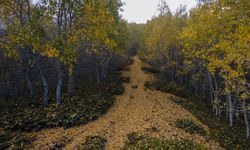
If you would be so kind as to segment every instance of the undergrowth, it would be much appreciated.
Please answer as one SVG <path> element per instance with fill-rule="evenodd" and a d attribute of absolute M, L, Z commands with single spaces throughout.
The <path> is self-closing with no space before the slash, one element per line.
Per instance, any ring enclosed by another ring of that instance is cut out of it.
<path fill-rule="evenodd" d="M 124 88 L 122 85 L 123 82 L 129 82 L 129 78 L 123 78 L 120 73 L 115 73 L 111 75 L 106 81 L 101 84 L 89 84 L 79 83 L 77 90 L 77 96 L 72 97 L 68 97 L 64 96 L 62 105 L 58 106 L 54 103 L 52 103 L 47 107 L 43 107 L 39 101 L 23 104 L 16 101 L 11 101 L 4 105 L 0 104 L 0 108 L 5 108 L 4 111 L 1 111 L 0 120 L 0 128 L 2 131 L 0 135 L 0 149 L 9 148 L 13 145 L 18 149 L 23 149 L 21 145 L 28 145 L 27 137 L 23 133 L 25 132 L 36 131 L 47 128 L 58 127 L 68 128 L 88 123 L 88 122 L 96 119 L 106 112 L 113 103 L 116 95 L 120 95 L 124 92 Z M 56 101 L 51 99 L 51 101 Z"/>
<path fill-rule="evenodd" d="M 227 122 L 227 121 L 222 118 L 217 118 L 214 116 L 214 112 L 212 110 L 212 106 L 205 100 L 190 92 L 186 89 L 184 85 L 180 85 L 172 81 L 170 82 L 163 79 L 162 78 L 160 74 L 155 74 L 157 80 L 152 82 L 146 82 L 144 86 L 149 89 L 155 90 L 159 90 L 163 92 L 167 92 L 176 95 L 169 98 L 172 100 L 176 103 L 182 106 L 186 109 L 188 110 L 194 115 L 204 124 L 208 126 L 209 130 L 209 136 L 213 139 L 217 141 L 221 146 L 229 150 L 244 150 L 249 149 L 250 145 L 250 143 L 248 139 L 247 139 L 245 135 L 245 130 L 240 126 L 244 126 L 241 124 L 233 126 L 235 127 L 230 127 Z M 175 97 L 178 96 L 180 97 Z"/>
<path fill-rule="evenodd" d="M 176 127 L 177 127 L 184 130 L 185 131 L 191 134 L 198 134 L 202 136 L 204 136 L 208 133 L 206 131 L 202 126 L 195 123 L 192 120 L 188 119 L 178 119 L 175 123 Z"/>
<path fill-rule="evenodd" d="M 128 135 L 128 140 L 126 143 L 124 150 L 150 150 L 148 149 L 155 150 L 204 150 L 205 148 L 204 146 L 193 141 L 187 140 L 188 139 L 176 140 L 170 140 L 154 138 L 150 137 L 146 135 L 142 135 L 134 132 Z"/>
<path fill-rule="evenodd" d="M 1 150 L 8 149 L 16 150 L 21 149 L 27 149 L 29 144 L 35 139 L 33 137 L 29 137 L 24 134 L 25 133 L 19 132 L 2 131 L 0 131 L 0 148 Z"/>
<path fill-rule="evenodd" d="M 142 70 L 146 72 L 155 73 L 159 73 L 161 72 L 157 69 L 150 67 L 143 67 Z"/>
<path fill-rule="evenodd" d="M 78 150 L 103 150 L 105 149 L 105 145 L 107 141 L 106 139 L 100 136 L 89 136 L 87 137 L 86 138 L 85 143 L 78 147 Z"/>

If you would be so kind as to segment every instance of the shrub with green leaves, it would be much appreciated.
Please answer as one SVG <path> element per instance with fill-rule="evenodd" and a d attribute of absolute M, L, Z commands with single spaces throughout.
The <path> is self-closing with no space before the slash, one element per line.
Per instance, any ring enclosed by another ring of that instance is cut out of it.
<path fill-rule="evenodd" d="M 125 83 L 129 83 L 130 81 L 130 77 L 123 77 L 123 82 Z"/>
<path fill-rule="evenodd" d="M 19 132 L 12 132 L 12 133 L 4 131 L 0 131 L 0 148 L 1 150 L 8 149 L 18 150 L 19 149 L 27 149 L 27 145 L 29 145 L 33 139 L 34 138 L 28 137 L 24 134 Z"/>
<path fill-rule="evenodd" d="M 142 135 L 134 132 L 128 135 L 128 140 L 124 148 L 124 150 L 135 150 L 133 149 L 140 150 L 146 150 L 150 149 L 155 150 L 205 150 L 205 148 L 204 146 L 193 141 L 187 140 L 188 139 L 176 140 L 165 140 L 154 138 L 144 135 Z"/>
<path fill-rule="evenodd" d="M 179 85 L 172 81 L 170 82 L 165 81 L 165 80 L 160 78 L 160 79 L 157 80 L 152 82 L 147 81 L 144 85 L 147 89 L 158 90 L 163 92 L 167 92 L 180 96 L 185 97 L 189 97 L 190 93 L 187 90 L 186 91 L 184 86 Z"/>
<path fill-rule="evenodd" d="M 178 119 L 175 123 L 176 127 L 180 128 L 187 132 L 191 134 L 198 134 L 203 136 L 207 135 L 207 133 L 205 129 L 201 126 L 193 122 L 192 120 L 188 119 Z"/>
<path fill-rule="evenodd" d="M 107 141 L 105 138 L 98 136 L 89 136 L 87 137 L 86 138 L 85 143 L 77 148 L 80 150 L 103 150 L 105 149 L 105 145 Z"/>
<path fill-rule="evenodd" d="M 146 72 L 153 73 L 160 73 L 160 71 L 159 70 L 152 67 L 143 67 L 142 70 Z"/>

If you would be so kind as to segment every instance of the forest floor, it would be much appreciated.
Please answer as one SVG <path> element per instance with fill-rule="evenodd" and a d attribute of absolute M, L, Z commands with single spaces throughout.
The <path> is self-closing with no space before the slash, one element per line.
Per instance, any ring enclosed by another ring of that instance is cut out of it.
<path fill-rule="evenodd" d="M 123 95 L 117 97 L 114 104 L 105 115 L 96 120 L 85 125 L 68 129 L 58 128 L 47 129 L 31 134 L 37 134 L 36 139 L 32 144 L 32 149 L 45 149 L 54 143 L 65 143 L 64 149 L 72 150 L 84 142 L 86 137 L 89 136 L 96 135 L 104 137 L 107 139 L 106 148 L 108 150 L 115 150 L 123 148 L 127 140 L 127 135 L 132 132 L 136 132 L 146 134 L 152 137 L 168 139 L 188 139 L 204 145 L 209 149 L 221 149 L 218 143 L 210 139 L 209 136 L 202 136 L 194 134 L 190 134 L 176 127 L 175 124 L 176 120 L 184 118 L 190 119 L 200 124 L 208 131 L 208 127 L 200 122 L 195 116 L 181 106 L 172 101 L 170 97 L 173 97 L 173 95 L 153 90 L 146 89 L 144 86 L 145 82 L 154 80 L 154 76 L 144 72 L 141 69 L 144 65 L 139 58 L 135 55 L 133 65 L 131 65 L 129 70 L 122 72 L 123 76 L 129 77 L 131 78 L 130 83 L 124 83 L 125 91 Z"/>

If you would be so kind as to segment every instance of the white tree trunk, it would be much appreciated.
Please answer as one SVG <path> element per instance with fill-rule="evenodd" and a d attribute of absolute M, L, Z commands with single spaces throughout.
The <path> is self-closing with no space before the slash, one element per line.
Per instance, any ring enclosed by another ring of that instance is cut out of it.
<path fill-rule="evenodd" d="M 228 94 L 228 105 L 229 109 L 228 107 L 229 115 L 229 119 L 231 128 L 233 125 L 233 114 L 234 112 L 233 107 L 232 98 L 231 94 Z"/>
<path fill-rule="evenodd" d="M 56 101 L 59 106 L 62 102 L 61 97 L 62 96 L 61 91 L 62 93 L 63 79 L 64 75 L 63 64 L 60 62 L 59 61 L 57 66 L 58 72 L 58 81 L 56 91 Z"/>
<path fill-rule="evenodd" d="M 44 106 L 47 106 L 48 105 L 49 95 L 48 96 L 49 92 L 49 87 L 47 78 L 45 74 L 44 69 L 39 59 L 37 62 L 37 65 L 39 70 L 43 85 L 43 90 L 44 88 L 43 94 L 44 98 L 43 102 Z"/>
<path fill-rule="evenodd" d="M 68 86 L 68 90 L 67 93 L 68 91 L 68 96 L 73 96 L 75 92 L 75 76 L 73 72 L 69 77 Z"/>
<path fill-rule="evenodd" d="M 247 138 L 250 139 L 250 128 L 249 124 L 248 111 L 245 104 L 245 100 L 243 100 L 242 107 L 243 107 L 244 119 L 246 127 Z"/>
<path fill-rule="evenodd" d="M 29 94 L 30 98 L 33 98 L 34 96 L 34 90 L 33 85 L 30 74 L 30 67 L 28 66 L 25 72 L 25 78 L 27 83 L 28 91 L 29 89 Z"/>

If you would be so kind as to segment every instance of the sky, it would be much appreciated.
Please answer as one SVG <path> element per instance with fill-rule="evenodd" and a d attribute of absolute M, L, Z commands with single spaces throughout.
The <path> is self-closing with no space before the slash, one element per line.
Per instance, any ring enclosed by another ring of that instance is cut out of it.
<path fill-rule="evenodd" d="M 157 8 L 158 4 L 160 0 L 121 0 L 126 4 L 123 6 L 123 10 L 125 10 L 121 13 L 124 19 L 125 19 L 129 22 L 141 23 L 145 23 L 148 21 L 146 20 L 151 20 L 151 18 L 155 15 Z M 181 4 L 185 4 L 186 5 L 188 10 L 196 6 L 196 0 L 165 0 L 167 3 L 172 12 L 174 12 Z M 33 0 L 33 2 L 37 2 L 39 0 Z"/>
<path fill-rule="evenodd" d="M 123 6 L 123 10 L 124 10 L 122 13 L 123 18 L 124 18 L 129 22 L 142 23 L 146 23 L 148 19 L 149 20 L 155 15 L 159 1 L 160 0 L 122 0 L 125 4 L 125 6 Z M 187 6 L 188 10 L 189 9 L 195 6 L 196 6 L 196 0 L 166 0 L 167 3 L 172 12 L 173 12 L 182 4 L 188 5 Z"/>

